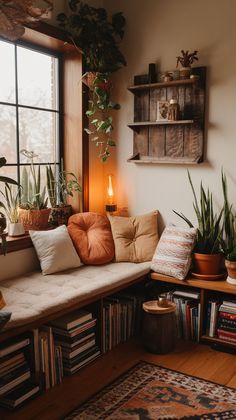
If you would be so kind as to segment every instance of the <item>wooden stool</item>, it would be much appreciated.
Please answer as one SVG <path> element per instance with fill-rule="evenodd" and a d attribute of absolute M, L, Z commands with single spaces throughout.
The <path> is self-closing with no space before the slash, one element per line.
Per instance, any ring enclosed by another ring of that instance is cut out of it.
<path fill-rule="evenodd" d="M 176 308 L 176 304 L 172 302 L 168 301 L 166 306 L 160 306 L 160 302 L 156 300 L 157 301 L 150 301 L 143 303 L 143 326 L 142 331 L 143 343 L 146 349 L 151 352 L 157 354 L 164 354 L 169 352 L 173 350 L 175 346 L 176 340 L 176 318 L 175 314 Z"/>

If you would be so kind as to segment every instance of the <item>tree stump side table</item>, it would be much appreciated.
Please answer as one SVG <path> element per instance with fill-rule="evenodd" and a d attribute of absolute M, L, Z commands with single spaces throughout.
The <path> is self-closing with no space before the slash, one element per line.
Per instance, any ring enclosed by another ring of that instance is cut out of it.
<path fill-rule="evenodd" d="M 175 348 L 177 332 L 176 329 L 176 317 L 175 313 L 176 309 L 176 304 L 172 302 L 168 301 L 166 306 L 159 306 L 160 302 L 156 300 L 143 303 L 143 315 L 142 336 L 144 347 L 149 351 L 156 354 L 163 354 L 167 353 L 171 351 Z"/>

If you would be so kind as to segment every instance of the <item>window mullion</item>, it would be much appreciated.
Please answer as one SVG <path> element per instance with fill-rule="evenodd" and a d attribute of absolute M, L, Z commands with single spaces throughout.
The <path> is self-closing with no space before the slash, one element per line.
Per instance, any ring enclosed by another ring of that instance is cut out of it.
<path fill-rule="evenodd" d="M 15 43 L 15 87 L 16 107 L 16 139 L 17 145 L 16 143 L 17 162 L 17 175 L 18 181 L 20 184 L 20 142 L 19 135 L 20 137 L 19 126 L 19 115 L 18 96 L 18 71 L 17 52 L 17 46 Z"/>

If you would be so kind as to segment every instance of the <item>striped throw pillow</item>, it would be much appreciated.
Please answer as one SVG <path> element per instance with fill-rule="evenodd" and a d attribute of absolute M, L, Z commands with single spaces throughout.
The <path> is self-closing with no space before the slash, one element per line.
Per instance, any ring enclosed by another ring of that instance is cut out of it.
<path fill-rule="evenodd" d="M 193 228 L 188 228 L 178 227 L 171 225 L 165 228 L 160 239 L 156 249 L 152 260 L 151 269 L 156 272 L 174 277 L 182 281 L 186 276 L 189 270 L 191 263 L 191 254 L 195 244 L 197 232 L 197 229 Z"/>

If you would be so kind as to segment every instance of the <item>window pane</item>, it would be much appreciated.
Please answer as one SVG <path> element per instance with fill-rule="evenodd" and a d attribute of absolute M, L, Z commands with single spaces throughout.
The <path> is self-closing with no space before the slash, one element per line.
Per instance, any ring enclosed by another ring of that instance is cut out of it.
<path fill-rule="evenodd" d="M 1 58 L 0 75 L 0 101 L 4 102 L 8 102 L 15 103 L 15 66 L 14 49 L 14 45 L 4 41 L 0 41 L 0 54 Z"/>
<path fill-rule="evenodd" d="M 46 165 L 40 165 L 40 192 L 42 193 L 45 187 L 45 198 L 49 197 L 48 196 L 47 191 L 47 186 L 46 169 Z M 27 198 L 26 194 L 25 196 L 24 193 L 24 189 L 22 192 L 22 201 L 32 201 L 32 195 Z M 29 178 L 32 183 L 32 177 L 30 167 L 31 166 L 27 165 L 25 167 L 29 177 Z M 22 183 L 23 185 L 24 181 L 22 175 L 24 168 L 24 166 L 21 166 L 20 169 L 20 183 Z M 34 167 L 36 175 L 37 176 L 38 175 L 39 165 L 35 165 Z M 32 194 L 31 191 L 30 194 Z"/>
<path fill-rule="evenodd" d="M 19 94 L 18 96 L 19 104 L 43 108 L 58 110 L 57 91 L 57 76 L 58 60 L 53 57 L 37 52 L 21 47 L 17 47 L 18 71 L 18 84 Z"/>
<path fill-rule="evenodd" d="M 1 176 L 6 176 L 11 178 L 17 181 L 17 167 L 15 166 L 4 166 L 0 168 L 0 172 Z M 4 188 L 3 184 L 1 182 L 0 187 L 0 189 L 3 190 Z"/>
<path fill-rule="evenodd" d="M 7 163 L 17 163 L 16 144 L 16 111 L 14 106 L 0 105 L 0 155 L 5 157 L 7 159 Z"/>
<path fill-rule="evenodd" d="M 20 150 L 25 149 L 28 151 L 32 151 L 39 156 L 35 160 L 35 162 L 45 162 L 45 163 L 58 161 L 57 146 L 56 148 L 57 138 L 58 117 L 56 113 L 27 109 L 19 109 L 19 120 L 20 142 Z M 21 153 L 20 158 L 21 163 L 29 162 Z"/>

